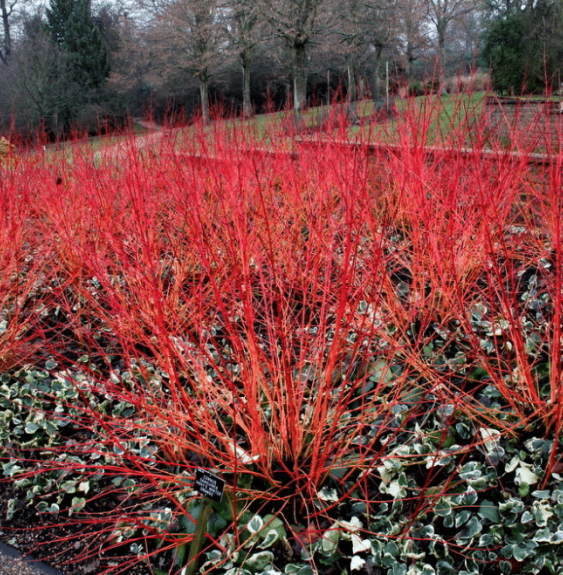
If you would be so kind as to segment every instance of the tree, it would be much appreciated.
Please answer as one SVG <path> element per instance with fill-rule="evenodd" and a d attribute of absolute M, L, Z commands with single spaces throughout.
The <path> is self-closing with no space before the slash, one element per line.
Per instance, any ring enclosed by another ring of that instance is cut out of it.
<path fill-rule="evenodd" d="M 8 3 L 8 0 L 0 0 L 0 8 L 2 17 L 3 35 L 2 49 L 0 49 L 0 58 L 4 64 L 6 64 L 11 52 L 11 41 L 10 18 L 13 8 L 16 2 Z"/>
<path fill-rule="evenodd" d="M 335 32 L 340 39 L 344 50 L 348 79 L 349 100 L 353 101 L 357 98 L 356 89 L 356 72 L 360 67 L 365 66 L 369 67 L 370 74 L 372 97 L 377 108 L 383 106 L 383 91 L 381 85 L 381 75 L 380 71 L 385 51 L 393 51 L 398 43 L 399 34 L 397 6 L 400 0 L 346 0 L 339 3 L 339 23 L 335 28 Z"/>
<path fill-rule="evenodd" d="M 274 2 L 269 0 L 258 0 L 261 12 L 268 22 L 275 36 L 283 39 L 290 50 L 292 55 L 293 95 L 293 105 L 295 110 L 299 110 L 307 105 L 307 96 L 308 51 L 317 36 L 329 28 L 331 19 L 327 12 L 320 12 L 327 0 L 279 0 Z"/>
<path fill-rule="evenodd" d="M 75 75 L 75 81 L 86 89 L 97 88 L 102 85 L 109 73 L 109 63 L 107 53 L 99 29 L 93 24 L 89 0 L 50 0 L 50 5 L 46 12 L 47 18 L 47 27 L 54 42 L 66 53 Z"/>
<path fill-rule="evenodd" d="M 405 75 L 409 80 L 412 76 L 412 68 L 414 63 L 429 46 L 429 40 L 426 28 L 426 21 L 428 10 L 427 0 L 398 0 L 396 8 L 398 31 L 398 40 L 404 59 L 404 69 Z"/>
<path fill-rule="evenodd" d="M 224 58 L 227 45 L 225 33 L 227 14 L 220 5 L 218 0 L 154 0 L 149 6 L 153 16 L 153 20 L 147 32 L 147 37 L 163 75 L 171 75 L 181 72 L 192 74 L 198 80 L 203 122 L 207 124 L 210 120 L 209 84 L 215 69 Z"/>
<path fill-rule="evenodd" d="M 0 61 L 7 65 L 12 51 L 12 32 L 11 34 L 12 19 L 15 13 L 15 9 L 20 0 L 0 0 L 0 11 L 2 22 L 2 40 L 0 44 Z"/>
<path fill-rule="evenodd" d="M 517 13 L 507 18 L 499 19 L 492 23 L 487 31 L 484 50 L 483 54 L 489 64 L 495 89 L 501 92 L 512 92 L 519 91 L 524 85 L 524 75 L 529 68 L 527 63 L 522 41 L 525 35 L 525 26 L 524 19 Z"/>
<path fill-rule="evenodd" d="M 448 31 L 447 43 L 449 47 L 449 55 L 450 67 L 454 66 L 455 72 L 470 73 L 476 66 L 479 60 L 479 52 L 482 44 L 483 24 L 483 15 L 482 11 L 477 10 L 467 13 L 452 21 L 450 24 Z"/>
<path fill-rule="evenodd" d="M 563 6 L 559 0 L 541 0 L 534 2 L 529 1 L 524 4 L 506 3 L 493 5 L 490 11 L 490 19 L 484 37 L 483 57 L 490 66 L 493 83 L 496 89 L 502 92 L 518 93 L 522 91 L 539 92 L 550 89 L 553 84 L 560 85 L 563 56 Z"/>
<path fill-rule="evenodd" d="M 39 15 L 24 22 L 22 38 L 13 51 L 10 66 L 6 67 L 5 83 L 6 91 L 4 104 L 14 116 L 16 128 L 23 134 L 32 134 L 39 129 L 43 130 L 48 136 L 58 140 L 62 138 L 70 127 L 82 103 L 81 88 L 74 80 L 69 61 L 62 49 L 53 42 Z"/>
<path fill-rule="evenodd" d="M 348 100 L 352 102 L 356 101 L 358 97 L 357 90 L 357 72 L 362 63 L 368 58 L 370 45 L 367 32 L 369 27 L 365 17 L 365 4 L 363 0 L 344 0 L 338 5 L 339 13 L 339 24 L 334 31 L 339 40 L 343 50 L 346 67 L 348 95 Z"/>
<path fill-rule="evenodd" d="M 382 96 L 380 68 L 384 49 L 394 43 L 397 35 L 397 0 L 371 0 L 364 3 L 366 14 L 366 21 L 368 28 L 367 37 L 373 49 L 372 61 L 373 71 L 373 80 L 372 95 L 376 108 L 382 106 Z"/>
<path fill-rule="evenodd" d="M 228 9 L 229 17 L 228 24 L 226 28 L 232 47 L 237 54 L 242 69 L 243 79 L 243 116 L 248 119 L 252 114 L 251 89 L 250 78 L 250 66 L 254 49 L 263 37 L 263 28 L 261 18 L 255 2 L 251 0 L 234 0 L 230 5 Z"/>
<path fill-rule="evenodd" d="M 440 83 L 443 79 L 446 63 L 446 41 L 449 24 L 454 20 L 463 16 L 469 12 L 479 8 L 473 0 L 427 0 L 428 16 L 435 29 L 437 45 L 437 69 Z"/>

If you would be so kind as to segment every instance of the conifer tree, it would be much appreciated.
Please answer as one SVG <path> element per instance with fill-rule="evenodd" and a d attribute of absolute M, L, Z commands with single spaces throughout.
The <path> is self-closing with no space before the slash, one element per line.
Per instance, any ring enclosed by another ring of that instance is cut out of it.
<path fill-rule="evenodd" d="M 490 2 L 489 12 L 489 21 L 484 36 L 483 57 L 490 67 L 494 86 L 497 91 L 518 94 L 522 92 L 533 93 L 549 92 L 560 87 L 563 70 L 563 2 L 559 0 L 537 0 L 522 3 L 512 2 Z"/>
<path fill-rule="evenodd" d="M 47 11 L 47 27 L 53 40 L 64 50 L 68 57 L 69 64 L 73 71 L 74 80 L 82 87 L 87 89 L 101 87 L 109 72 L 109 65 L 107 53 L 98 28 L 93 24 L 90 12 L 90 0 L 50 0 L 50 5 Z"/>

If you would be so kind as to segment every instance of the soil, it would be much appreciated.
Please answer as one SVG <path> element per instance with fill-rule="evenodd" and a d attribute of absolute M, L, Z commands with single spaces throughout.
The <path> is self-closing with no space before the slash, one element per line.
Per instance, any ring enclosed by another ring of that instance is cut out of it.
<path fill-rule="evenodd" d="M 17 498 L 18 494 L 8 482 L 0 482 L 0 516 L 2 520 L 0 534 L 0 541 L 15 548 L 24 555 L 33 557 L 56 569 L 65 575 L 99 575 L 109 567 L 115 568 L 117 573 L 122 568 L 127 575 L 150 575 L 151 571 L 146 565 L 140 564 L 125 566 L 126 559 L 119 556 L 118 552 L 99 554 L 96 549 L 101 543 L 102 538 L 95 533 L 95 528 L 82 526 L 78 524 L 64 521 L 62 517 L 58 518 L 59 523 L 53 524 L 53 515 L 40 515 L 22 505 L 10 521 L 5 520 L 9 498 Z"/>

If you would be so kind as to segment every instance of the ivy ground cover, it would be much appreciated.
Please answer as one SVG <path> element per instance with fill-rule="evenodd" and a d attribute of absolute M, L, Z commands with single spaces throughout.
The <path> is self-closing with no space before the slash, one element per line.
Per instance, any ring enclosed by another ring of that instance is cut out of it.
<path fill-rule="evenodd" d="M 178 142 L 164 138 L 159 148 L 140 152 L 133 142 L 117 159 L 74 155 L 72 164 L 35 159 L 2 167 L 0 246 L 0 450 L 3 480 L 10 485 L 10 499 L 4 502 L 3 530 L 24 510 L 33 510 L 42 521 L 74 528 L 63 536 L 70 547 L 80 540 L 82 552 L 67 572 L 78 573 L 81 564 L 95 562 L 97 573 L 130 572 L 138 563 L 149 573 L 214 573 L 233 575 L 288 573 L 422 575 L 441 574 L 560 573 L 563 565 L 562 368 L 562 155 L 547 165 L 529 165 L 526 156 L 464 154 L 464 123 L 450 130 L 448 156 L 424 153 L 424 130 L 432 124 L 432 109 L 411 109 L 396 120 L 400 150 L 374 159 L 362 148 L 346 151 L 329 140 L 291 152 L 275 149 L 275 133 L 268 134 L 269 152 L 257 153 L 262 143 L 245 127 L 214 126 L 212 151 L 206 149 L 208 133 Z M 226 482 L 224 498 L 211 509 L 202 546 L 195 558 L 188 556 L 205 504 L 193 484 L 196 469 L 208 469 Z M 471 119 L 471 137 L 476 149 L 485 145 L 484 131 Z"/>

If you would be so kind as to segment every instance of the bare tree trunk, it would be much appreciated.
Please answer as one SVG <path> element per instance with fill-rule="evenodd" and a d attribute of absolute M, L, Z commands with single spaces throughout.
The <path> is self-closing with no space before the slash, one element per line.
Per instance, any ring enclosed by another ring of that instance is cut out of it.
<path fill-rule="evenodd" d="M 202 118 L 204 125 L 207 125 L 211 123 L 210 116 L 209 91 L 209 80 L 206 74 L 199 75 L 199 85 L 201 102 Z"/>
<path fill-rule="evenodd" d="M 439 20 L 437 25 L 438 43 L 438 51 L 437 74 L 437 79 L 441 87 L 444 77 L 446 60 L 445 39 L 447 24 L 447 22 L 443 20 Z"/>
<path fill-rule="evenodd" d="M 415 47 L 412 42 L 407 42 L 407 45 L 405 54 L 406 58 L 405 65 L 405 75 L 408 81 L 412 76 L 412 72 L 413 64 L 417 58 L 415 52 Z"/>
<path fill-rule="evenodd" d="M 376 109 L 382 108 L 384 100 L 382 94 L 380 73 L 381 61 L 382 61 L 381 57 L 383 50 L 383 45 L 376 45 L 375 49 L 373 90 L 372 97 Z"/>
<path fill-rule="evenodd" d="M 253 112 L 252 107 L 251 98 L 250 69 L 248 59 L 246 52 L 242 52 L 240 56 L 243 76 L 243 116 L 246 120 L 251 117 Z"/>
<path fill-rule="evenodd" d="M 293 81 L 293 92 L 294 110 L 301 110 L 305 108 L 307 103 L 307 53 L 306 44 L 299 42 L 294 42 L 294 58 Z"/>
<path fill-rule="evenodd" d="M 349 102 L 355 102 L 358 98 L 355 68 L 351 63 L 347 64 L 348 88 L 348 98 Z"/>
<path fill-rule="evenodd" d="M 4 35 L 3 45 L 0 51 L 0 60 L 6 64 L 11 53 L 11 37 L 9 16 L 10 16 L 11 9 L 9 9 L 7 5 L 6 0 L 0 0 L 0 8 L 2 16 L 3 35 Z"/>

